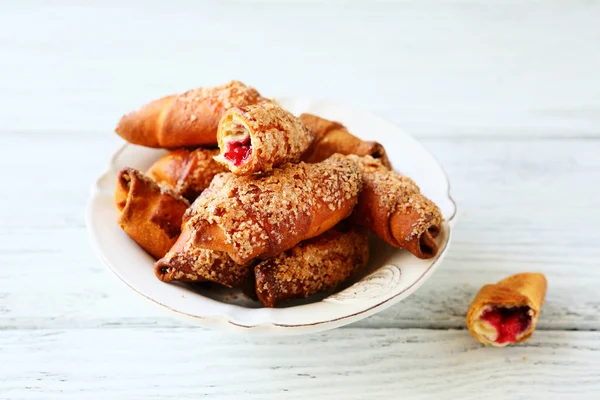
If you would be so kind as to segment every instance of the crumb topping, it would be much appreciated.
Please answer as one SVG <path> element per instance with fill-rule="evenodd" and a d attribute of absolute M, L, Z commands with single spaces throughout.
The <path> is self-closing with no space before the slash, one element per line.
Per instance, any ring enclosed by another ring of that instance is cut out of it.
<path fill-rule="evenodd" d="M 191 152 L 190 157 L 190 164 L 186 174 L 181 176 L 177 184 L 176 190 L 180 193 L 187 193 L 192 191 L 199 195 L 203 190 L 209 186 L 215 175 L 224 171 L 223 167 L 212 158 L 218 153 L 218 149 L 206 149 L 200 148 Z"/>
<path fill-rule="evenodd" d="M 253 258 L 263 253 L 279 254 L 283 242 L 295 244 L 311 229 L 313 221 L 320 215 L 346 207 L 352 209 L 362 188 L 362 181 L 357 165 L 341 156 L 336 155 L 321 163 L 315 164 L 287 164 L 268 173 L 258 176 L 236 176 L 230 173 L 219 174 L 204 193 L 198 198 L 189 211 L 189 221 L 196 231 L 207 225 L 216 224 L 223 232 L 228 243 L 232 245 L 241 259 Z"/>
<path fill-rule="evenodd" d="M 320 291 L 332 289 L 351 275 L 360 270 L 367 264 L 369 253 L 368 236 L 365 230 L 355 227 L 345 232 L 341 232 L 335 228 L 315 238 L 302 242 L 288 251 L 268 260 L 262 262 L 255 267 L 255 273 L 258 279 L 257 290 L 261 298 L 270 298 L 273 303 L 286 298 L 297 297 L 305 297 Z M 267 292 L 266 296 L 261 296 L 262 292 Z"/>
<path fill-rule="evenodd" d="M 219 145 L 221 153 L 217 160 L 227 166 L 236 174 L 248 174 L 256 172 L 266 172 L 277 166 L 290 162 L 297 162 L 310 146 L 314 139 L 314 134 L 294 115 L 273 102 L 262 102 L 262 103 L 231 109 L 225 114 L 219 125 L 218 131 Z M 226 144 L 228 140 L 239 140 L 240 130 L 245 131 L 250 138 L 252 151 L 247 160 L 237 167 L 223 156 L 227 148 Z"/>
<path fill-rule="evenodd" d="M 249 280 L 251 273 L 251 268 L 254 263 L 250 262 L 242 265 L 236 263 L 224 252 L 202 249 L 194 245 L 192 241 L 188 241 L 181 252 L 169 252 L 159 263 L 159 267 L 163 276 L 165 281 L 186 281 L 197 282 L 208 281 L 218 283 L 228 287 L 239 287 Z"/>
<path fill-rule="evenodd" d="M 409 241 L 426 231 L 429 227 L 440 225 L 443 219 L 438 206 L 432 201 L 423 195 L 415 182 L 411 179 L 386 168 L 380 161 L 369 156 L 359 157 L 355 155 L 349 155 L 348 158 L 356 162 L 361 171 L 365 189 L 373 192 L 378 200 L 377 208 L 386 212 L 389 217 L 396 212 L 406 214 L 415 212 L 420 216 L 413 225 L 412 233 L 405 239 Z"/>
<path fill-rule="evenodd" d="M 190 117 L 189 118 L 192 123 L 201 119 L 201 115 L 197 115 L 192 111 L 200 104 L 208 104 L 215 110 L 225 111 L 233 107 L 240 107 L 264 101 L 257 90 L 242 83 L 234 80 L 224 85 L 213 87 L 204 87 L 190 90 L 178 96 L 178 99 L 186 111 L 190 111 Z"/>

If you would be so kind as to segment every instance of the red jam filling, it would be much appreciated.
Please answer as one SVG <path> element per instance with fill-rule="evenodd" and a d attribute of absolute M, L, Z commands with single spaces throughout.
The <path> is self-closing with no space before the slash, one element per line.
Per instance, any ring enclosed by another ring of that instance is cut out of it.
<path fill-rule="evenodd" d="M 529 328 L 531 321 L 531 317 L 529 314 L 530 308 L 527 306 L 522 306 L 520 307 L 512 307 L 508 308 L 500 307 L 492 307 L 485 311 L 483 313 L 480 318 L 486 321 L 497 330 L 497 337 L 496 342 L 500 344 L 509 342 L 510 343 L 515 342 L 518 336 Z"/>
<path fill-rule="evenodd" d="M 238 141 L 230 141 L 226 143 L 226 151 L 224 156 L 228 161 L 232 162 L 234 166 L 238 166 L 244 162 L 248 159 L 252 152 L 252 148 L 251 143 L 250 136 L 248 136 L 242 140 Z"/>

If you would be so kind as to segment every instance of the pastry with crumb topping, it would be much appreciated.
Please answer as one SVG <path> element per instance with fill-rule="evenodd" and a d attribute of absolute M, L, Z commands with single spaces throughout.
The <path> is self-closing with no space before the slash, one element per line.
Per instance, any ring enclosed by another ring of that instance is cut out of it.
<path fill-rule="evenodd" d="M 168 253 L 155 264 L 155 274 L 161 281 L 166 282 L 178 281 L 183 282 L 213 282 L 231 288 L 242 288 L 252 285 L 253 273 L 252 267 L 257 263 L 252 261 L 244 264 L 237 264 L 224 252 L 199 248 L 194 242 L 190 231 L 184 229 L 174 246 L 170 249 Z"/>
<path fill-rule="evenodd" d="M 314 134 L 295 116 L 274 102 L 262 102 L 257 104 L 239 108 L 233 108 L 227 111 L 219 123 L 217 135 L 220 153 L 215 159 L 236 175 L 247 175 L 259 172 L 267 172 L 280 165 L 291 162 L 298 162 L 302 156 L 313 142 Z"/>
<path fill-rule="evenodd" d="M 214 177 L 218 173 L 225 172 L 225 168 L 215 161 L 213 157 L 218 154 L 218 149 L 199 148 L 192 150 L 182 148 L 177 150 L 170 152 L 162 157 L 152 165 L 146 173 L 146 175 L 158 183 L 169 187 L 177 193 L 192 202 L 200 195 L 203 190 L 207 188 Z"/>
<path fill-rule="evenodd" d="M 275 257 L 261 262 L 254 268 L 256 291 L 258 298 L 265 307 L 274 307 L 280 302 L 294 298 L 304 298 L 318 292 L 332 290 L 341 283 L 351 276 L 361 271 L 367 264 L 369 255 L 368 234 L 366 229 L 343 223 L 314 238 L 302 242 L 291 249 L 282 253 Z"/>
<path fill-rule="evenodd" d="M 217 144 L 217 129 L 219 121 L 225 112 L 232 107 L 241 107 L 260 102 L 265 100 L 257 90 L 238 81 L 232 81 L 224 85 L 213 87 L 205 87 L 191 90 L 181 94 L 167 96 L 153 101 L 122 117 L 115 132 L 128 142 L 148 147 L 159 148 L 169 148 L 188 147 Z"/>
<path fill-rule="evenodd" d="M 301 163 L 285 165 L 259 176 L 237 176 L 227 173 L 217 175 L 209 187 L 196 200 L 187 212 L 189 228 L 193 233 L 196 243 L 203 248 L 227 252 L 236 263 L 243 264 L 257 257 L 263 259 L 273 257 L 302 241 L 323 233 L 350 215 L 356 204 L 362 188 L 362 179 L 357 164 L 341 155 L 335 155 L 320 163 L 312 164 Z"/>
<path fill-rule="evenodd" d="M 349 154 L 348 159 L 354 161 L 359 167 L 362 175 L 364 187 L 355 210 L 351 218 L 353 222 L 367 228 L 389 244 L 395 247 L 406 249 L 419 258 L 426 259 L 436 256 L 438 252 L 438 246 L 435 239 L 440 232 L 443 219 L 440 210 L 436 204 L 421 193 L 419 188 L 414 181 L 385 167 L 381 161 L 368 156 L 361 157 Z"/>
<path fill-rule="evenodd" d="M 499 347 L 503 347 L 510 344 L 524 342 L 531 337 L 536 327 L 545 297 L 547 282 L 545 276 L 540 273 L 519 273 L 502 280 L 494 284 L 483 286 L 474 299 L 467 313 L 467 327 L 474 337 L 483 344 Z"/>
<path fill-rule="evenodd" d="M 351 134 L 344 125 L 338 122 L 332 121 L 310 114 L 301 114 L 299 118 L 305 126 L 311 130 L 315 135 L 315 139 L 312 146 L 303 157 L 304 161 L 311 163 L 323 161 L 335 153 L 346 155 L 354 154 L 360 156 L 369 155 L 376 159 L 378 159 L 388 168 L 392 168 L 386 153 L 385 148 L 380 143 L 373 141 L 365 141 Z"/>
<path fill-rule="evenodd" d="M 114 199 L 119 214 L 117 222 L 127 235 L 155 258 L 162 258 L 173 245 L 179 236 L 182 218 L 189 205 L 188 201 L 167 187 L 158 184 L 140 172 L 132 168 L 123 168 L 118 175 Z"/>

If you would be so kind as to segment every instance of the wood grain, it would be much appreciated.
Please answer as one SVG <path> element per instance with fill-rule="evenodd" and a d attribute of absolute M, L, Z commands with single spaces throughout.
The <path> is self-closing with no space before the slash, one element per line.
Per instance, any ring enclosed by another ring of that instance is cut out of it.
<path fill-rule="evenodd" d="M 549 280 L 548 296 L 538 329 L 600 329 L 600 298 L 596 289 L 600 284 L 598 268 L 600 233 L 600 187 L 590 183 L 600 181 L 600 140 L 516 140 L 428 139 L 423 142 L 437 155 L 448 171 L 460 212 L 454 243 L 443 266 L 416 294 L 399 304 L 354 326 L 382 328 L 464 328 L 464 315 L 478 287 L 517 272 L 532 270 L 544 272 Z M 0 161 L 0 169 L 21 172 L 7 175 L 0 189 L 4 207 L 0 208 L 0 264 L 0 329 L 129 326 L 180 326 L 179 322 L 134 296 L 111 276 L 88 246 L 84 225 L 84 212 L 89 187 L 119 141 L 111 134 L 45 134 L 5 135 L 3 142 L 11 148 L 28 149 L 26 158 L 18 151 L 8 153 Z M 54 146 L 55 142 L 69 145 Z"/>
<path fill-rule="evenodd" d="M 160 399 L 167 398 L 187 399 L 203 396 L 219 399 L 243 398 L 252 399 L 271 397 L 291 399 L 324 398 L 364 399 L 431 398 L 451 398 L 478 399 L 499 392 L 510 393 L 510 399 L 528 399 L 544 394 L 544 398 L 563 398 L 577 394 L 578 398 L 595 398 L 600 392 L 600 355 L 598 347 L 600 332 L 536 332 L 530 342 L 506 349 L 484 348 L 465 331 L 446 331 L 382 329 L 378 330 L 340 329 L 320 334 L 299 337 L 246 339 L 192 328 L 171 329 L 149 328 L 141 329 L 25 330 L 0 332 L 0 346 L 3 361 L 0 365 L 0 393 L 11 398 L 45 399 L 86 398 L 105 398 L 109 393 L 120 398 Z"/>
<path fill-rule="evenodd" d="M 26 0 L 1 4 L 0 21 L 0 172 L 0 399 L 127 398 L 297 398 L 393 399 L 402 398 L 600 398 L 600 246 L 600 78 L 600 23 L 600 0 L 525 2 L 517 0 L 459 1 L 336 1 L 221 1 L 217 2 L 114 0 L 92 2 Z M 112 132 L 118 117 L 152 99 L 202 85 L 220 84 L 234 77 L 256 86 L 265 95 L 336 99 L 378 113 L 419 138 L 437 156 L 448 171 L 459 210 L 455 239 L 448 257 L 435 275 L 415 294 L 390 309 L 342 329 L 305 337 L 247 338 L 187 327 L 134 296 L 111 276 L 91 251 L 86 235 L 83 217 L 90 186 L 121 142 Z M 537 331 L 526 345 L 502 349 L 482 348 L 464 329 L 464 314 L 479 286 L 528 269 L 546 273 L 550 286 Z"/>
<path fill-rule="evenodd" d="M 290 95 L 341 100 L 377 112 L 417 135 L 526 136 L 600 136 L 600 52 L 596 51 L 600 32 L 596 18 L 600 13 L 600 2 L 583 0 L 530 2 L 516 0 L 470 1 L 368 1 L 346 2 L 342 9 L 336 1 L 221 1 L 217 2 L 177 1 L 175 5 L 164 1 L 114 0 L 82 4 L 72 0 L 50 2 L 21 1 L 4 8 L 0 16 L 2 54 L 0 90 L 0 129 L 58 131 L 111 130 L 119 116 L 155 98 L 197 86 L 222 83 L 234 77 L 257 86 L 266 96 Z"/>

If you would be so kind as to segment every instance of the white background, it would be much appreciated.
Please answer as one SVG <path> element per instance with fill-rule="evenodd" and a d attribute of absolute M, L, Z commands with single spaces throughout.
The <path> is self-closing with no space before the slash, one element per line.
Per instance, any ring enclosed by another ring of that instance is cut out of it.
<path fill-rule="evenodd" d="M 499 397 L 524 398 L 563 398 L 566 393 L 596 399 L 600 394 L 600 78 L 600 1 L 480 1 L 316 2 L 73 1 L 0 1 L 0 172 L 0 398 L 197 398 L 204 394 L 220 399 L 241 398 L 462 398 Z M 189 327 L 163 314 L 119 284 L 93 255 L 85 234 L 84 211 L 91 184 L 121 140 L 111 131 L 122 114 L 156 97 L 203 85 L 215 85 L 237 78 L 258 88 L 266 96 L 287 95 L 333 99 L 376 112 L 410 132 L 438 157 L 449 173 L 459 213 L 454 244 L 439 271 L 416 294 L 380 314 L 341 329 L 303 337 L 279 338 L 249 338 Z M 526 344 L 504 349 L 483 348 L 465 329 L 464 316 L 478 287 L 521 271 L 542 271 L 550 281 L 547 299 L 536 334 Z"/>

